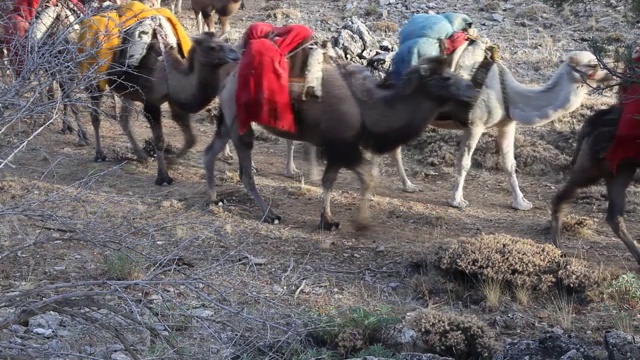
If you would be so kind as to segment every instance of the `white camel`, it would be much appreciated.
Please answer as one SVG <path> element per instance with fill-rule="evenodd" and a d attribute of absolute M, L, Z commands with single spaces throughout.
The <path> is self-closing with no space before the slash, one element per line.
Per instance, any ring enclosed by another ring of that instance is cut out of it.
<path fill-rule="evenodd" d="M 498 61 L 490 69 L 479 97 L 467 116 L 445 112 L 430 125 L 444 129 L 463 129 L 461 147 L 457 156 L 455 173 L 456 179 L 449 204 L 454 207 L 465 208 L 470 204 L 464 199 L 463 192 L 464 181 L 471 165 L 471 158 L 481 135 L 489 128 L 499 128 L 497 141 L 501 156 L 501 163 L 507 175 L 512 195 L 512 207 L 519 210 L 530 210 L 533 206 L 523 195 L 518 184 L 514 151 L 516 124 L 527 126 L 540 126 L 571 112 L 579 107 L 587 94 L 591 86 L 612 80 L 610 74 L 602 68 L 594 55 L 587 51 L 572 51 L 567 54 L 564 61 L 548 82 L 541 87 L 533 88 L 520 84 L 506 67 Z"/>

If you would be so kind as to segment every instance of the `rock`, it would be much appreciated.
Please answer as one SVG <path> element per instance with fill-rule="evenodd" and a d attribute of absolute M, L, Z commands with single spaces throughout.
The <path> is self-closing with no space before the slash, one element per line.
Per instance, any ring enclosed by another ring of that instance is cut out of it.
<path fill-rule="evenodd" d="M 113 360 L 131 360 L 131 357 L 122 352 L 117 352 L 112 354 L 111 353 L 110 359 Z"/>
<path fill-rule="evenodd" d="M 15 324 L 13 325 L 11 325 L 8 329 L 10 332 L 18 334 L 22 334 L 26 332 L 27 328 L 23 326 Z"/>
<path fill-rule="evenodd" d="M 627 359 L 640 359 L 640 337 L 627 334 L 623 332 L 615 330 L 610 330 L 605 332 L 604 337 L 605 348 L 610 360 Z"/>
<path fill-rule="evenodd" d="M 428 354 L 406 353 L 401 354 L 399 359 L 404 360 L 453 360 L 452 358 L 439 356 L 440 355 Z M 374 357 L 376 356 L 366 356 L 359 358 L 351 358 L 346 360 L 393 360 L 393 359 Z"/>
<path fill-rule="evenodd" d="M 560 326 L 555 326 L 552 330 L 552 332 L 556 334 L 561 335 L 565 332 L 564 331 Z"/>
<path fill-rule="evenodd" d="M 580 360 L 584 359 L 580 353 L 575 350 L 572 350 L 560 358 L 560 360 Z"/>
<path fill-rule="evenodd" d="M 46 337 L 50 337 L 53 335 L 54 331 L 50 329 L 39 328 L 35 328 L 30 331 L 34 334 L 39 335 Z"/>
<path fill-rule="evenodd" d="M 374 55 L 379 48 L 377 40 L 371 33 L 364 23 L 360 21 L 357 17 L 350 17 L 342 26 L 340 32 L 338 35 L 332 38 L 332 45 L 341 51 L 348 60 L 354 60 L 358 59 L 365 60 Z"/>
<path fill-rule="evenodd" d="M 57 339 L 53 339 L 50 343 L 47 344 L 48 351 L 49 349 L 51 353 L 68 353 L 72 350 L 71 349 L 69 344 L 63 341 Z"/>
<path fill-rule="evenodd" d="M 499 22 L 502 22 L 504 20 L 504 16 L 503 16 L 499 14 L 495 13 L 493 14 L 492 15 L 492 20 Z"/>
<path fill-rule="evenodd" d="M 29 319 L 28 327 L 32 331 L 37 328 L 43 329 L 47 329 L 56 330 L 61 325 L 62 321 L 62 317 L 58 314 L 54 312 L 49 312 L 37 315 Z"/>
<path fill-rule="evenodd" d="M 580 343 L 577 339 L 555 333 L 551 333 L 544 336 L 537 341 L 525 340 L 515 340 L 507 343 L 502 352 L 495 356 L 493 360 L 520 360 L 524 359 L 533 360 L 558 359 L 565 359 L 596 360 L 593 349 L 588 349 L 585 345 Z"/>

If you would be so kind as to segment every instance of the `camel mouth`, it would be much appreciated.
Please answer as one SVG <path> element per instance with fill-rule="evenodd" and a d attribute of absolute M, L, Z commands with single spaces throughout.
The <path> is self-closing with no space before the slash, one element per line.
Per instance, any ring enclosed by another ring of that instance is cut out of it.
<path fill-rule="evenodd" d="M 226 51 L 226 60 L 230 62 L 234 62 L 239 61 L 241 57 L 239 52 L 232 48 Z"/>

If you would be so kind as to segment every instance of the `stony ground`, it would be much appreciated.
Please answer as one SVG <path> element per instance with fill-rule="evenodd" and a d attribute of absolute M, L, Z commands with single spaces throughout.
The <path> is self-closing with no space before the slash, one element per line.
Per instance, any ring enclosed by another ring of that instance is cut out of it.
<path fill-rule="evenodd" d="M 525 302 L 512 296 L 499 296 L 498 307 L 487 306 L 487 293 L 472 283 L 463 284 L 420 268 L 440 248 L 460 238 L 500 233 L 542 244 L 548 242 L 550 199 L 564 182 L 578 127 L 588 114 L 613 102 L 613 91 L 590 96 L 578 110 L 543 127 L 518 130 L 516 153 L 521 189 L 535 207 L 527 212 L 512 210 L 506 176 L 500 169 L 492 130 L 482 137 L 464 191 L 470 206 L 464 211 L 447 206 L 453 181 L 453 166 L 459 133 L 430 129 L 403 150 L 408 174 L 421 191 L 405 194 L 391 160 L 385 157 L 372 206 L 374 228 L 357 233 L 350 222 L 358 207 L 357 179 L 349 172 L 341 173 L 333 203 L 334 214 L 343 224 L 338 231 L 329 233 L 317 231 L 321 203 L 319 183 L 284 178 L 285 141 L 261 134 L 254 150 L 257 186 L 263 196 L 284 219 L 281 225 L 259 223 L 260 211 L 238 181 L 236 160 L 217 162 L 219 190 L 228 203 L 222 207 L 209 207 L 205 191 L 202 152 L 216 130 L 205 112 L 193 116 L 198 143 L 191 153 L 169 169 L 176 183 L 169 187 L 154 186 L 156 163 L 144 165 L 122 159 L 129 152 L 127 140 L 114 120 L 103 121 L 102 142 L 110 161 L 93 163 L 93 147 L 77 147 L 73 136 L 59 134 L 57 123 L 31 141 L 12 164 L 0 170 L 0 288 L 6 298 L 0 300 L 0 320 L 29 301 L 41 301 L 63 291 L 76 292 L 66 303 L 38 308 L 55 311 L 0 331 L 0 357 L 22 351 L 54 357 L 128 358 L 127 350 L 109 326 L 120 327 L 142 358 L 190 357 L 195 358 L 268 358 L 311 358 L 322 353 L 316 341 L 297 342 L 297 335 L 347 309 L 365 309 L 384 314 L 383 319 L 400 319 L 408 312 L 427 307 L 478 318 L 496 334 L 500 345 L 515 339 L 534 339 L 551 334 L 566 336 L 596 349 L 588 351 L 593 358 L 607 358 L 602 346 L 603 332 L 611 328 L 638 334 L 640 321 L 635 311 L 605 297 L 568 300 L 533 292 Z M 336 34 L 346 17 L 357 16 L 381 39 L 396 42 L 397 30 L 413 13 L 455 11 L 471 15 L 481 32 L 500 45 L 503 61 L 523 85 L 539 86 L 549 79 L 567 51 L 586 48 L 574 40 L 594 35 L 631 40 L 639 34 L 621 19 L 622 10 L 612 7 L 569 8 L 556 12 L 542 3 L 523 1 L 445 1 L 423 2 L 405 0 L 357 1 L 246 1 L 246 9 L 233 16 L 231 39 L 235 41 L 250 22 L 303 23 L 315 29 L 320 39 Z M 562 247 L 567 257 L 584 259 L 589 267 L 613 278 L 624 273 L 639 274 L 637 264 L 604 222 L 606 190 L 599 185 L 583 192 L 571 209 L 578 225 L 563 238 Z M 640 189 L 634 185 L 628 190 L 627 223 L 631 234 L 640 234 Z M 182 142 L 178 128 L 168 120 L 163 124 L 169 143 L 179 146 Z M 196 23 L 186 0 L 179 18 L 192 33 Z M 134 122 L 138 140 L 151 137 L 146 123 L 140 115 Z M 91 291 L 130 314 L 90 303 Z M 29 132 L 24 129 L 15 129 L 6 143 Z M 298 148 L 295 159 L 301 169 L 303 156 Z M 343 358 L 359 353 L 341 348 Z M 375 348 L 370 355 L 384 355 L 384 349 Z M 139 331 L 142 323 L 153 324 Z"/>

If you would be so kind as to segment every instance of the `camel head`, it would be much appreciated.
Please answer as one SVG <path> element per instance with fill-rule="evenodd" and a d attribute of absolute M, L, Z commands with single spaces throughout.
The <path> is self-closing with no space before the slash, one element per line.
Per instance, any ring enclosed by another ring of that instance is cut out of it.
<path fill-rule="evenodd" d="M 609 72 L 602 68 L 595 55 L 588 51 L 572 51 L 565 57 L 565 62 L 572 71 L 571 76 L 572 80 L 576 83 L 586 82 L 593 86 L 611 81 L 613 78 Z"/>
<path fill-rule="evenodd" d="M 436 57 L 427 57 L 420 60 L 418 64 L 413 66 L 407 70 L 399 87 L 404 95 L 415 94 L 419 94 L 420 96 L 446 103 L 453 101 L 461 101 L 466 102 L 473 101 L 477 95 L 478 91 L 469 80 L 463 78 L 449 69 L 447 58 L 440 56 Z"/>
<path fill-rule="evenodd" d="M 227 43 L 216 36 L 215 32 L 204 32 L 192 38 L 193 44 L 192 50 L 194 59 L 198 63 L 207 66 L 220 66 L 232 62 L 240 61 L 240 54 L 232 44 Z"/>

